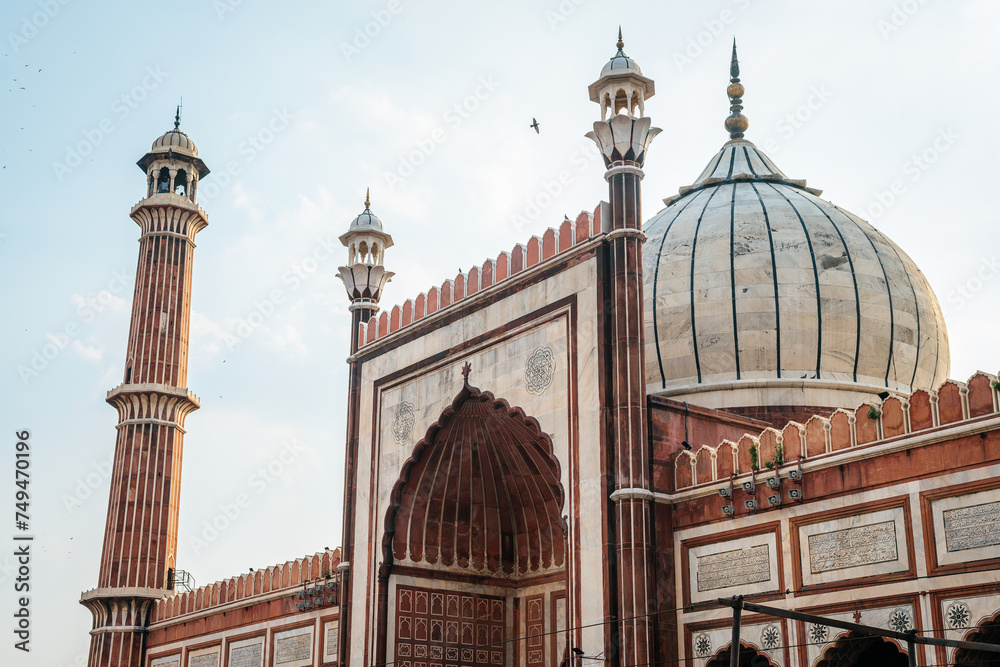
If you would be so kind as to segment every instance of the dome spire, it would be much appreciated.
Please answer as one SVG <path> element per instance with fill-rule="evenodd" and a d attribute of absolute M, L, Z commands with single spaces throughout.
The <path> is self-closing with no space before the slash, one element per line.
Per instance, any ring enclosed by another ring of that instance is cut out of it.
<path fill-rule="evenodd" d="M 182 98 L 180 104 L 177 106 L 175 115 L 174 126 L 174 130 L 179 130 L 180 121 L 181 117 L 181 111 L 183 103 Z"/>
<path fill-rule="evenodd" d="M 366 212 L 370 212 L 370 187 L 366 189 L 366 198 L 364 203 Z"/>
<path fill-rule="evenodd" d="M 730 134 L 730 139 L 742 139 L 749 125 L 749 121 L 741 112 L 743 108 L 742 99 L 745 92 L 744 86 L 740 82 L 736 41 L 734 37 L 730 72 L 731 78 L 727 91 L 731 104 L 730 109 L 731 113 L 726 119 L 724 124 L 726 129 Z"/>
<path fill-rule="evenodd" d="M 618 40 L 616 46 L 618 50 L 618 55 L 624 56 L 623 50 L 624 46 L 622 35 L 622 30 L 620 25 L 619 27 L 618 36 Z"/>

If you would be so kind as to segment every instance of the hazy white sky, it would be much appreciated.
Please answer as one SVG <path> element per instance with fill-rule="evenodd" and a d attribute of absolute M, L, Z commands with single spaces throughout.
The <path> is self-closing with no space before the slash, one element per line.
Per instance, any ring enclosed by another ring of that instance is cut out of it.
<path fill-rule="evenodd" d="M 996 186 L 1000 4 L 986 0 L 629 2 L 567 1 L 470 3 L 396 0 L 354 3 L 233 0 L 158 3 L 6 0 L 0 7 L 4 83 L 0 132 L 0 283 L 5 313 L 0 338 L 2 380 L 0 494 L 12 516 L 15 430 L 32 429 L 33 650 L 28 657 L 12 649 L 12 517 L 0 530 L 0 663 L 60 667 L 82 660 L 88 645 L 89 613 L 77 603 L 80 592 L 96 585 L 117 415 L 102 399 L 121 380 L 139 232 L 127 212 L 143 196 L 144 178 L 134 163 L 170 125 L 178 99 L 184 97 L 183 124 L 213 172 L 202 184 L 199 200 L 211 219 L 195 254 L 189 387 L 202 398 L 202 409 L 187 419 L 178 563 L 202 584 L 340 544 L 349 314 L 336 269 L 347 253 L 314 263 L 313 254 L 345 230 L 371 186 L 373 209 L 396 240 L 385 261 L 396 274 L 382 302 L 390 307 L 607 198 L 603 169 L 583 136 L 600 114 L 586 92 L 614 50 L 617 26 L 623 26 L 627 52 L 657 84 L 646 110 L 663 132 L 651 146 L 643 192 L 647 219 L 681 186 L 692 182 L 723 142 L 730 43 L 739 38 L 748 134 L 791 178 L 805 178 L 836 203 L 868 219 L 903 247 L 926 273 L 948 317 L 954 378 L 1000 368 L 996 346 L 1000 289 Z M 241 492 L 252 501 L 216 538 L 204 528 Z"/>

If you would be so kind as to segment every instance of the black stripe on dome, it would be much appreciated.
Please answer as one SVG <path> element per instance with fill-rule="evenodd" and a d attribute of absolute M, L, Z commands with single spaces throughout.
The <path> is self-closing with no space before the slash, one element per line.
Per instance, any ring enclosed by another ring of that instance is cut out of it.
<path fill-rule="evenodd" d="M 755 170 L 750 159 L 747 148 L 744 145 L 743 150 L 744 156 L 747 163 L 748 168 L 753 176 L 757 177 L 758 175 Z"/>
<path fill-rule="evenodd" d="M 920 345 L 921 324 L 920 309 L 916 292 L 910 277 L 910 272 L 906 270 L 906 266 L 894 244 L 889 240 L 887 236 L 878 229 L 873 227 L 874 231 L 878 234 L 893 251 L 910 287 L 913 299 L 917 324 L 916 339 L 915 345 L 916 349 L 913 371 L 909 385 L 909 391 L 912 392 L 918 367 L 921 344 Z"/>
<path fill-rule="evenodd" d="M 653 298 L 652 302 L 653 312 L 654 339 L 655 341 L 658 366 L 661 376 L 662 387 L 666 389 L 665 374 L 662 362 L 661 343 L 658 331 L 658 306 L 657 302 L 658 282 L 658 274 L 661 262 L 662 253 L 666 238 L 674 223 L 680 215 L 689 205 L 695 201 L 702 191 L 699 191 L 695 196 L 691 197 L 677 212 L 668 224 L 662 238 L 657 252 L 654 272 L 653 289 Z"/>
<path fill-rule="evenodd" d="M 728 173 L 726 179 L 727 180 L 731 180 L 735 162 L 736 147 L 734 146 L 731 150 L 729 165 Z"/>
<path fill-rule="evenodd" d="M 885 386 L 888 387 L 888 377 L 893 364 L 895 329 L 894 316 L 894 309 L 893 305 L 891 284 L 889 280 L 881 257 L 874 242 L 859 222 L 855 218 L 848 214 L 838 206 L 834 205 L 834 208 L 854 224 L 869 242 L 881 268 L 886 287 L 886 291 L 889 303 L 890 319 L 889 352 L 885 375 Z"/>
<path fill-rule="evenodd" d="M 759 202 L 764 216 L 764 223 L 768 235 L 771 258 L 772 276 L 774 294 L 775 312 L 776 340 L 776 359 L 777 377 L 782 378 L 781 351 L 781 337 L 779 291 L 776 264 L 776 257 L 774 248 L 772 232 L 770 226 L 769 216 L 765 205 L 759 191 L 752 182 L 751 186 L 757 196 Z"/>
<path fill-rule="evenodd" d="M 843 246 L 848 261 L 854 289 L 856 310 L 856 342 L 853 371 L 853 381 L 857 382 L 857 375 L 860 353 L 860 347 L 862 332 L 861 322 L 862 322 L 859 290 L 852 257 L 848 246 L 839 227 L 832 219 L 826 211 L 817 203 L 800 192 L 796 192 L 801 198 L 813 204 L 828 220 L 835 230 Z"/>
<path fill-rule="evenodd" d="M 702 383 L 702 377 L 698 347 L 697 330 L 695 314 L 694 268 L 695 264 L 698 232 L 705 212 L 712 199 L 719 192 L 720 188 L 714 188 L 712 193 L 708 198 L 698 218 L 692 242 L 691 268 L 690 275 L 690 293 L 692 336 L 694 351 L 694 357 L 696 366 L 698 383 Z"/>
<path fill-rule="evenodd" d="M 731 218 L 730 223 L 730 260 L 731 282 L 731 299 L 733 322 L 733 328 L 736 376 L 737 380 L 741 379 L 740 355 L 739 339 L 738 336 L 739 329 L 737 319 L 736 292 L 735 267 L 735 204 L 736 184 L 734 183 L 732 187 L 732 191 L 730 209 Z"/>
<path fill-rule="evenodd" d="M 814 276 L 816 292 L 817 318 L 817 344 L 816 367 L 816 375 L 814 379 L 821 379 L 822 339 L 822 333 L 823 325 L 821 301 L 820 286 L 816 259 L 810 235 L 801 214 L 792 202 L 774 185 L 769 183 L 768 185 L 784 199 L 795 213 L 799 221 L 805 236 L 809 250 Z"/>

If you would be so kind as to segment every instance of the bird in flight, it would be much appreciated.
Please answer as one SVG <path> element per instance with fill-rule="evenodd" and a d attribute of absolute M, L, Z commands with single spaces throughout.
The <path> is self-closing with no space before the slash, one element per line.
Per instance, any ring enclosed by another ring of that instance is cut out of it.
<path fill-rule="evenodd" d="M 532 121 L 533 121 L 530 127 L 534 129 L 537 135 L 539 132 L 539 124 L 537 120 L 533 117 Z"/>

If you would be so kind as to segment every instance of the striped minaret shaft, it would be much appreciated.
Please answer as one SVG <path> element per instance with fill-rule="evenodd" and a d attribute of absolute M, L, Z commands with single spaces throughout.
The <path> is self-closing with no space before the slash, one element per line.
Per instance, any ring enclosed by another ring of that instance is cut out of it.
<path fill-rule="evenodd" d="M 138 163 L 149 174 L 147 196 L 132 209 L 130 216 L 140 226 L 139 253 L 123 383 L 108 393 L 107 400 L 119 413 L 107 520 L 97 588 L 84 594 L 81 602 L 93 611 L 94 621 L 88 667 L 139 667 L 144 664 L 144 639 L 153 602 L 171 592 L 176 556 L 184 424 L 187 415 L 199 407 L 198 398 L 186 388 L 193 258 L 196 233 L 208 225 L 204 211 L 194 202 L 193 172 L 208 173 L 189 139 L 176 129 L 157 140 L 151 153 Z M 161 171 L 165 186 L 156 186 Z M 186 187 L 178 187 L 177 179 L 184 179 Z"/>
<path fill-rule="evenodd" d="M 598 81 L 590 86 L 591 99 L 601 105 L 602 118 L 588 135 L 598 145 L 607 168 L 605 178 L 609 185 L 610 213 L 604 247 L 603 298 L 599 307 L 605 334 L 605 412 L 613 509 L 610 537 L 615 561 L 610 573 L 618 623 L 609 654 L 611 663 L 624 667 L 655 664 L 656 656 L 652 499 L 646 414 L 644 315 L 642 248 L 645 237 L 641 229 L 641 183 L 647 147 L 660 130 L 651 126 L 650 118 L 644 116 L 644 101 L 654 93 L 653 81 L 643 76 L 636 62 L 625 55 L 620 30 L 617 50 Z"/>

